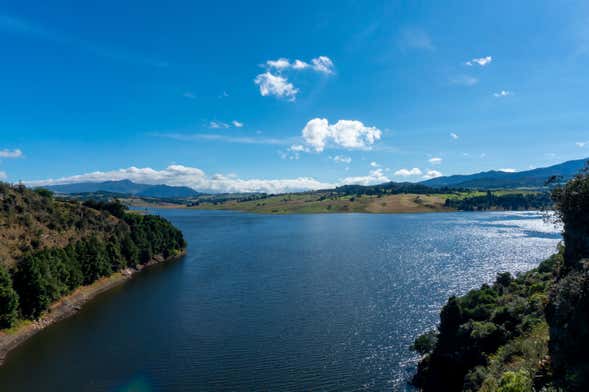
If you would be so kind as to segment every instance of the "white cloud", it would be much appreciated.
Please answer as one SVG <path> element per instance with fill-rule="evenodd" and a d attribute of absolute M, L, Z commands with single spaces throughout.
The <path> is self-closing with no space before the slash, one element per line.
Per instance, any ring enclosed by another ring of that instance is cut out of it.
<path fill-rule="evenodd" d="M 403 169 L 405 168 L 397 170 L 394 174 L 395 176 L 406 177 L 414 176 L 418 176 L 422 174 L 422 172 L 419 168 L 405 169 Z"/>
<path fill-rule="evenodd" d="M 443 159 L 439 157 L 433 157 L 428 160 L 431 164 L 437 165 L 442 163 Z"/>
<path fill-rule="evenodd" d="M 294 101 L 299 90 L 294 87 L 292 83 L 289 83 L 287 79 L 281 76 L 273 74 L 269 72 L 257 75 L 254 81 L 259 87 L 261 96 L 267 96 L 272 95 L 277 97 L 284 98 L 290 101 Z"/>
<path fill-rule="evenodd" d="M 363 176 L 347 177 L 343 179 L 340 183 L 342 185 L 346 184 L 349 185 L 371 185 L 383 183 L 390 182 L 390 179 L 384 174 L 382 169 L 374 169 L 376 170 L 371 170 L 367 176 Z"/>
<path fill-rule="evenodd" d="M 348 156 L 338 155 L 334 156 L 329 158 L 335 162 L 338 163 L 342 163 L 349 164 L 352 162 L 352 158 Z"/>
<path fill-rule="evenodd" d="M 133 167 L 105 172 L 100 171 L 60 178 L 24 182 L 29 186 L 41 186 L 88 182 L 114 181 L 127 179 L 137 183 L 148 184 L 164 184 L 174 186 L 187 186 L 202 192 L 253 192 L 282 193 L 332 188 L 336 186 L 348 184 L 371 185 L 390 181 L 381 168 L 372 170 L 365 176 L 346 177 L 335 183 L 322 182 L 311 177 L 301 177 L 290 179 L 241 179 L 234 175 L 229 175 L 220 174 L 208 175 L 203 171 L 197 168 L 180 165 L 171 165 L 161 170 L 156 170 L 148 167 L 144 168 Z"/>
<path fill-rule="evenodd" d="M 476 64 L 477 64 L 482 67 L 483 67 L 491 63 L 493 59 L 492 56 L 485 56 L 487 57 L 475 58 L 471 59 L 471 60 L 466 62 L 465 64 L 468 66 L 472 66 Z"/>
<path fill-rule="evenodd" d="M 589 143 L 587 142 L 577 142 L 575 143 L 577 147 L 581 148 L 586 146 Z"/>
<path fill-rule="evenodd" d="M 289 148 L 291 151 L 302 152 L 307 152 L 308 150 L 305 146 L 301 145 L 293 145 Z"/>
<path fill-rule="evenodd" d="M 362 122 L 355 120 L 340 120 L 336 123 L 330 125 L 327 119 L 314 118 L 307 123 L 302 131 L 302 135 L 305 142 L 317 152 L 322 152 L 328 143 L 330 143 L 348 149 L 369 149 L 375 142 L 381 138 L 382 133 L 378 128 L 365 126 Z"/>
<path fill-rule="evenodd" d="M 500 98 L 500 97 L 504 97 L 512 95 L 512 92 L 511 92 L 507 90 L 502 90 L 493 94 L 494 96 Z"/>
<path fill-rule="evenodd" d="M 243 127 L 244 125 L 245 124 L 236 120 L 233 120 L 232 123 L 233 126 L 239 128 Z"/>
<path fill-rule="evenodd" d="M 175 186 L 188 186 L 194 189 L 207 192 L 255 192 L 278 193 L 322 189 L 334 187 L 335 184 L 321 182 L 311 177 L 302 177 L 291 179 L 239 179 L 234 176 L 218 174 L 208 176 L 201 169 L 180 165 L 172 165 L 162 170 L 155 170 L 151 168 L 140 168 L 134 167 L 106 172 L 101 171 L 61 178 L 26 182 L 30 186 L 38 186 L 85 182 L 98 182 L 110 180 L 120 180 L 127 179 L 138 183 L 151 184 L 165 184 Z"/>
<path fill-rule="evenodd" d="M 269 70 L 276 70 L 279 74 L 288 69 L 301 70 L 309 68 L 315 71 L 328 74 L 333 74 L 334 63 L 328 56 L 319 56 L 310 60 L 310 63 L 297 59 L 293 63 L 287 58 L 280 58 L 276 60 L 267 60 L 264 67 Z"/>
<path fill-rule="evenodd" d="M 451 138 L 455 140 L 459 139 L 459 135 L 455 134 L 457 133 L 451 132 L 450 135 Z"/>
<path fill-rule="evenodd" d="M 320 72 L 327 74 L 332 74 L 334 65 L 332 61 L 329 57 L 325 56 L 320 56 L 311 60 L 312 67 L 315 71 Z"/>
<path fill-rule="evenodd" d="M 370 166 L 376 168 L 380 167 L 381 165 L 376 162 L 375 163 L 374 161 L 370 163 Z"/>
<path fill-rule="evenodd" d="M 280 58 L 277 60 L 268 60 L 266 63 L 268 67 L 277 69 L 279 71 L 290 67 L 291 65 L 289 60 L 285 58 Z"/>
<path fill-rule="evenodd" d="M 298 70 L 300 70 L 308 68 L 310 65 L 307 63 L 303 61 L 296 59 L 292 64 L 292 68 Z"/>
<path fill-rule="evenodd" d="M 190 92 L 185 92 L 183 95 L 183 97 L 190 99 L 196 99 L 196 95 L 194 93 Z"/>
<path fill-rule="evenodd" d="M 230 127 L 230 125 L 226 123 L 215 121 L 211 121 L 209 124 L 209 128 L 216 129 L 226 129 Z"/>
<path fill-rule="evenodd" d="M 4 149 L 2 150 L 0 150 L 0 158 L 19 158 L 23 156 L 23 154 L 21 150 L 19 149 L 12 150 Z"/>
<path fill-rule="evenodd" d="M 7 178 L 7 176 L 6 172 L 2 171 L 0 171 L 0 180 L 3 180 Z"/>
<path fill-rule="evenodd" d="M 501 168 L 503 169 L 499 169 L 499 171 L 509 173 L 513 173 L 517 171 L 516 169 L 510 168 Z"/>
<path fill-rule="evenodd" d="M 430 179 L 442 176 L 443 174 L 440 172 L 439 171 L 430 169 L 424 174 L 423 178 L 426 179 Z"/>

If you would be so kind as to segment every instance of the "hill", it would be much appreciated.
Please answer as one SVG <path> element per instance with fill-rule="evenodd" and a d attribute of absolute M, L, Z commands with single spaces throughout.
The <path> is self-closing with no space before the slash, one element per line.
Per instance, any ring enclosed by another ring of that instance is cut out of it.
<path fill-rule="evenodd" d="M 106 192 L 118 194 L 131 195 L 159 198 L 185 198 L 198 196 L 200 193 L 191 188 L 183 186 L 171 186 L 162 184 L 156 185 L 152 185 L 135 183 L 129 180 L 121 180 L 119 181 L 91 182 L 77 183 L 59 185 L 45 186 L 45 188 L 58 193 L 69 194 L 91 193 L 100 192 Z"/>
<path fill-rule="evenodd" d="M 458 175 L 439 177 L 421 182 L 423 185 L 435 188 L 451 187 L 452 188 L 486 189 L 509 188 L 537 188 L 544 187 L 547 180 L 553 176 L 562 177 L 562 181 L 567 181 L 576 175 L 584 166 L 587 161 L 587 159 L 569 161 L 548 167 L 518 172 L 489 171 L 466 175 Z"/>
<path fill-rule="evenodd" d="M 8 327 L 23 319 L 35 320 L 44 314 L 52 304 L 81 286 L 86 286 L 124 269 L 136 269 L 156 259 L 163 260 L 181 253 L 185 246 L 182 233 L 161 217 L 127 212 L 124 206 L 117 202 L 101 202 L 89 201 L 82 203 L 75 200 L 56 200 L 50 191 L 43 189 L 30 190 L 21 185 L 16 186 L 0 183 L 0 329 Z"/>

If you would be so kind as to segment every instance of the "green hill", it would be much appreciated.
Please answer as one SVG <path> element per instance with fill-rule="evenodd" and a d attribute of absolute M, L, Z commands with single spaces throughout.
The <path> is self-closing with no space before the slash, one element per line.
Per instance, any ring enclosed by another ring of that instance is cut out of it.
<path fill-rule="evenodd" d="M 126 268 L 135 268 L 156 258 L 164 259 L 180 253 L 186 247 L 182 233 L 161 217 L 128 213 L 119 202 L 85 202 L 59 200 L 53 197 L 52 192 L 42 189 L 30 190 L 20 185 L 16 186 L 0 183 L 0 329 L 12 326 L 19 319 L 36 319 L 54 302 L 80 286 L 88 284 Z"/>

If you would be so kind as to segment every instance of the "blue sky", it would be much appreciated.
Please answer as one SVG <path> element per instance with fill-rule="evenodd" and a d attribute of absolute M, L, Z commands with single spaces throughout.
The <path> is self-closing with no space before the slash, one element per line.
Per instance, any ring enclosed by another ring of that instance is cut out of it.
<path fill-rule="evenodd" d="M 0 6 L 0 47 L 4 50 L 0 67 L 0 178 L 40 184 L 127 178 L 141 182 L 187 185 L 206 191 L 285 191 L 351 183 L 367 184 L 388 181 L 418 181 L 428 177 L 493 169 L 522 170 L 589 156 L 588 98 L 589 78 L 589 4 L 581 1 L 447 1 L 443 2 L 399 1 L 214 1 L 124 2 L 104 1 L 90 5 L 72 1 L 22 1 Z"/>

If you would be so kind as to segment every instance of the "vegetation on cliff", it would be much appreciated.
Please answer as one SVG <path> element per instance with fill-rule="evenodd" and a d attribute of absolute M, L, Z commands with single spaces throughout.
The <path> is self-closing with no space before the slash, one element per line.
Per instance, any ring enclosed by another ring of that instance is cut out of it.
<path fill-rule="evenodd" d="M 45 190 L 29 190 L 22 186 L 13 186 L 0 183 L 0 328 L 11 327 L 19 318 L 36 319 L 55 301 L 82 285 L 86 285 L 122 269 L 147 263 L 156 256 L 167 258 L 180 252 L 185 246 L 183 234 L 162 217 L 129 213 L 119 202 L 85 202 L 56 200 L 51 193 Z"/>
<path fill-rule="evenodd" d="M 442 309 L 438 328 L 416 339 L 413 348 L 423 355 L 412 383 L 424 391 L 581 391 L 589 391 L 589 268 L 589 171 L 585 170 L 564 185 L 554 188 L 551 196 L 558 220 L 562 222 L 564 244 L 558 252 L 532 271 L 513 277 L 506 273 L 498 276 L 493 286 L 483 285 L 480 289 L 471 291 L 462 297 L 451 297 Z"/>

